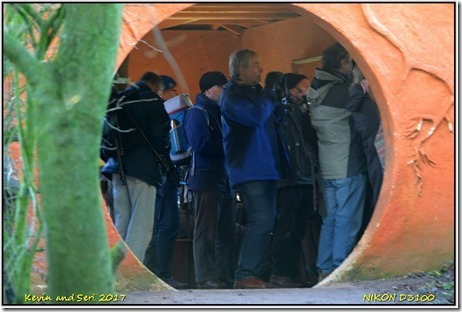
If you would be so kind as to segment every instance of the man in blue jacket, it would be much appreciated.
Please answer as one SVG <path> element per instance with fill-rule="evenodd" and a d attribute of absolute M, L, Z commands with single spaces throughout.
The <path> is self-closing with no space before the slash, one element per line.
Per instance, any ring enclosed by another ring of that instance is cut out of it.
<path fill-rule="evenodd" d="M 165 178 L 165 173 L 160 164 L 154 156 L 153 152 L 141 135 L 140 130 L 144 133 L 147 139 L 156 150 L 165 160 L 169 160 L 169 117 L 163 106 L 163 101 L 157 94 L 161 82 L 159 76 L 151 72 L 146 72 L 137 83 L 121 92 L 127 96 L 122 103 L 123 108 L 118 116 L 119 127 L 123 130 L 134 130 L 120 133 L 122 146 L 131 146 L 117 157 L 110 157 L 102 170 L 103 174 L 112 179 L 113 192 L 115 225 L 120 235 L 138 259 L 143 262 L 146 250 L 151 239 L 154 220 L 154 213 L 157 188 L 161 186 Z M 137 126 L 131 119 L 136 120 Z"/>
<path fill-rule="evenodd" d="M 263 90 L 260 85 L 262 70 L 260 66 L 258 54 L 254 51 L 247 49 L 235 51 L 230 57 L 229 64 L 231 79 L 219 101 L 222 113 L 224 147 L 226 166 L 231 186 L 238 192 L 243 202 L 247 230 L 243 239 L 236 272 L 234 288 L 268 288 L 272 286 L 261 279 L 261 269 L 268 255 L 273 230 L 276 218 L 276 190 L 277 182 L 281 177 L 281 169 L 283 153 L 282 144 L 278 131 L 278 120 L 276 112 L 279 106 L 275 90 Z"/>
<path fill-rule="evenodd" d="M 196 96 L 196 104 L 188 110 L 184 123 L 186 136 L 193 152 L 193 157 L 187 182 L 189 189 L 193 194 L 195 213 L 195 222 L 193 242 L 193 248 L 196 284 L 199 289 L 215 289 L 232 287 L 234 280 L 233 267 L 234 215 L 234 207 L 229 195 L 229 185 L 224 162 L 223 142 L 220 108 L 217 101 L 222 92 L 227 80 L 222 72 L 213 71 L 203 74 L 199 83 L 201 92 Z"/>

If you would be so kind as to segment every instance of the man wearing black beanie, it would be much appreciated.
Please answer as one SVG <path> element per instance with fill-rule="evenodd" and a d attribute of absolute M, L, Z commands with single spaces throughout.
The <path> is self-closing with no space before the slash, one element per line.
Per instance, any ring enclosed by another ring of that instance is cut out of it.
<path fill-rule="evenodd" d="M 196 104 L 188 110 L 184 123 L 186 136 L 193 152 L 193 156 L 188 177 L 188 189 L 193 195 L 195 214 L 195 221 L 193 241 L 194 271 L 197 289 L 209 289 L 232 288 L 234 280 L 233 267 L 234 219 L 235 214 L 225 167 L 221 115 L 218 100 L 224 89 L 227 79 L 222 72 L 212 71 L 202 75 L 199 81 L 200 92 L 196 97 Z"/>

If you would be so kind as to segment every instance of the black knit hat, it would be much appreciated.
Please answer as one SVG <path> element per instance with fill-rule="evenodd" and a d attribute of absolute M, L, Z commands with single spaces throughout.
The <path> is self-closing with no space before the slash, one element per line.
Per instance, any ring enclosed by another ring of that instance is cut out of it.
<path fill-rule="evenodd" d="M 288 91 L 289 90 L 293 88 L 302 80 L 307 78 L 306 76 L 299 74 L 291 73 L 287 73 L 285 76 L 285 78 Z"/>
<path fill-rule="evenodd" d="M 227 79 L 223 73 L 218 71 L 211 71 L 211 72 L 204 73 L 200 79 L 199 84 L 199 85 L 201 92 L 202 93 L 216 85 L 217 85 L 221 86 L 226 84 L 227 83 Z"/>

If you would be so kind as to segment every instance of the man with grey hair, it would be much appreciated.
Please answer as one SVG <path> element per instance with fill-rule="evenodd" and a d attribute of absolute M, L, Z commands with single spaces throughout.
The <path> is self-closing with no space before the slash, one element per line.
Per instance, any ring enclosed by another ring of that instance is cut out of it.
<path fill-rule="evenodd" d="M 263 71 L 260 66 L 258 54 L 254 51 L 247 49 L 243 49 L 234 52 L 230 57 L 229 67 L 231 76 L 231 80 L 226 87 L 219 101 L 222 113 L 223 139 L 226 167 L 231 185 L 239 194 L 243 202 L 247 229 L 242 242 L 235 278 L 234 288 L 271 288 L 270 284 L 261 279 L 263 265 L 268 255 L 276 217 L 276 190 L 277 182 L 282 176 L 282 167 L 285 162 L 283 148 L 279 132 L 279 123 L 281 119 L 282 110 L 278 104 L 277 89 L 280 84 L 280 79 L 276 79 L 277 83 L 267 89 L 263 89 L 260 85 L 261 75 Z"/>
<path fill-rule="evenodd" d="M 324 49 L 322 60 L 323 68 L 316 70 L 316 75 L 307 94 L 308 103 L 311 104 L 312 122 L 318 137 L 318 151 L 326 210 L 321 230 L 317 262 L 319 270 L 319 280 L 321 280 L 338 267 L 346 258 L 356 244 L 358 232 L 360 228 L 364 208 L 366 179 L 366 161 L 360 136 L 352 126 L 351 113 L 347 108 L 353 60 L 345 48 L 337 42 Z"/>

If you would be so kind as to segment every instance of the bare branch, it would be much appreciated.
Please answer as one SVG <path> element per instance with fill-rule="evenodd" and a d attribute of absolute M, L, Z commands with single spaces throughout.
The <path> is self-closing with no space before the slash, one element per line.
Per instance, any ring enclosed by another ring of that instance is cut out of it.
<path fill-rule="evenodd" d="M 6 5 L 5 11 L 6 9 L 6 16 L 8 16 L 8 10 L 11 9 L 13 14 L 13 12 L 20 16 L 23 21 L 23 25 L 27 31 L 27 32 L 32 43 L 32 46 L 35 47 L 36 45 L 36 40 L 34 32 L 34 26 L 32 21 L 34 20 L 33 18 L 29 18 L 29 16 L 22 6 L 17 4 L 12 4 L 7 6 Z M 9 21 L 7 21 L 5 25 L 7 25 Z"/>
<path fill-rule="evenodd" d="M 55 11 L 53 12 L 50 18 L 46 24 L 41 28 L 41 35 L 39 45 L 36 51 L 36 55 L 38 59 L 42 59 L 47 51 L 51 43 L 54 39 L 61 27 L 63 23 L 64 11 L 62 7 L 60 7 Z"/>
<path fill-rule="evenodd" d="M 43 22 L 43 21 L 39 14 L 38 15 L 31 4 L 23 3 L 18 3 L 16 4 L 12 4 L 12 7 L 16 9 L 18 13 L 20 13 L 23 17 L 26 22 L 30 21 L 31 20 L 37 24 L 37 27 L 41 27 Z"/>
<path fill-rule="evenodd" d="M 44 76 L 39 73 L 43 72 L 42 68 L 39 62 L 27 49 L 21 42 L 11 35 L 5 28 L 3 33 L 4 53 L 5 55 L 10 61 L 18 70 L 24 74 L 29 83 L 34 84 L 39 82 Z"/>

